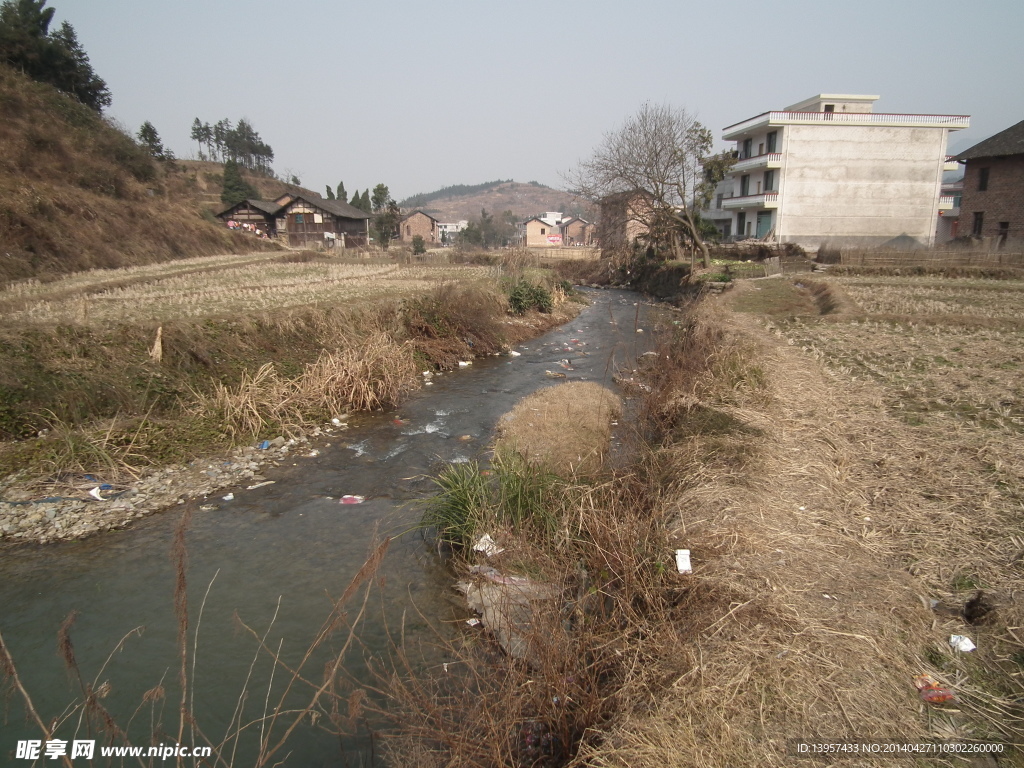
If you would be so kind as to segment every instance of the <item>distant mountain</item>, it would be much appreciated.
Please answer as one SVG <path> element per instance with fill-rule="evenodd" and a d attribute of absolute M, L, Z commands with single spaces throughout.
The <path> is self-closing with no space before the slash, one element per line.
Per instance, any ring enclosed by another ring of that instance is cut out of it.
<path fill-rule="evenodd" d="M 535 182 L 521 183 L 510 180 L 499 180 L 475 185 L 455 185 L 432 192 L 414 195 L 398 203 L 404 211 L 421 210 L 442 222 L 478 219 L 483 208 L 493 215 L 509 210 L 520 220 L 549 211 L 558 211 L 568 214 L 579 215 L 588 220 L 593 220 L 592 206 L 568 193 Z"/>

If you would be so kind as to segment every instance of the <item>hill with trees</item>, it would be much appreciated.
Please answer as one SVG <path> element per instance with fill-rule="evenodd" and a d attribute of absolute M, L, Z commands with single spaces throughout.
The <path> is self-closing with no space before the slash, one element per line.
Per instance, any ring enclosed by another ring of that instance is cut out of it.
<path fill-rule="evenodd" d="M 5 64 L 0 64 L 0 203 L 0 280 L 42 276 L 92 268 L 108 268 L 156 262 L 175 258 L 252 250 L 260 246 L 255 239 L 229 232 L 200 205 L 198 183 L 181 163 L 154 157 L 152 148 L 103 118 L 99 112 L 45 83 L 36 82 Z M 206 207 L 221 207 L 219 201 Z"/>
<path fill-rule="evenodd" d="M 416 194 L 398 203 L 404 211 L 421 210 L 441 221 L 475 220 L 479 218 L 483 209 L 501 216 L 510 211 L 512 218 L 520 220 L 548 211 L 559 211 L 593 220 L 593 212 L 589 203 L 575 197 L 570 193 L 554 189 L 534 181 L 523 183 L 507 180 L 499 180 L 475 185 L 454 185 L 429 193 Z"/>

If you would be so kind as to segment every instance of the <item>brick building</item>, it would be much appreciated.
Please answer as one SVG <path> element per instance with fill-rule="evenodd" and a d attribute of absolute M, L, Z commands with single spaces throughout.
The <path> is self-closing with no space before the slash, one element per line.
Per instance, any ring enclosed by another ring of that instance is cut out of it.
<path fill-rule="evenodd" d="M 1024 120 L 975 145 L 955 157 L 965 165 L 958 234 L 987 240 L 1000 248 L 1010 241 L 1015 241 L 1016 246 L 1024 242 Z"/>
<path fill-rule="evenodd" d="M 438 224 L 437 220 L 421 211 L 416 211 L 402 218 L 400 226 L 399 239 L 402 243 L 410 243 L 416 235 L 422 235 L 424 242 L 428 246 L 437 245 L 440 241 Z"/>

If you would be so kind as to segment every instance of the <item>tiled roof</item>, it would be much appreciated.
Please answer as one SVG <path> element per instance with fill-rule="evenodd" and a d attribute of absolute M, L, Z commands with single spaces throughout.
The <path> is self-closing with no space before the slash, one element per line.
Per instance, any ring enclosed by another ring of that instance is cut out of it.
<path fill-rule="evenodd" d="M 973 146 L 957 155 L 956 159 L 961 161 L 987 157 L 995 157 L 1024 154 L 1024 120 L 1013 126 Z"/>

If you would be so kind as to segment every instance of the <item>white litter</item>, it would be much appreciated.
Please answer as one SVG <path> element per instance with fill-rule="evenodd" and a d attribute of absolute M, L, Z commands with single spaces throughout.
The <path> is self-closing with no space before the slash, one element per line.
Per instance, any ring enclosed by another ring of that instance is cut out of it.
<path fill-rule="evenodd" d="M 312 449 L 307 455 L 307 457 L 314 457 L 319 456 L 320 452 L 320 451 L 316 449 Z"/>
<path fill-rule="evenodd" d="M 224 501 L 230 501 L 234 499 L 234 497 L 233 493 L 228 493 L 228 494 L 223 497 L 222 497 Z"/>
<path fill-rule="evenodd" d="M 264 481 L 248 486 L 247 485 L 247 490 L 251 490 L 255 489 L 269 485 L 273 484 L 277 481 L 270 480 L 266 480 L 268 481 Z"/>
<path fill-rule="evenodd" d="M 499 554 L 504 551 L 504 548 L 498 546 L 496 542 L 491 538 L 489 534 L 484 534 L 476 543 L 473 547 L 474 551 L 482 552 L 485 556 L 490 557 Z"/>
<path fill-rule="evenodd" d="M 472 627 L 480 626 L 482 623 L 480 619 L 474 617 L 466 620 L 466 624 Z"/>
<path fill-rule="evenodd" d="M 682 574 L 692 573 L 692 568 L 690 558 L 690 550 L 686 549 L 677 549 L 675 552 L 677 571 Z"/>
<path fill-rule="evenodd" d="M 517 351 L 513 350 L 510 350 L 508 354 L 513 357 L 516 357 L 521 356 L 521 353 Z"/>
<path fill-rule="evenodd" d="M 969 652 L 974 650 L 976 646 L 969 637 L 955 634 L 950 636 L 949 643 L 954 649 L 963 652 Z"/>
<path fill-rule="evenodd" d="M 98 486 L 89 491 L 89 495 L 98 500 L 103 501 L 105 500 L 101 494 L 100 487 Z"/>
<path fill-rule="evenodd" d="M 458 365 L 461 368 L 467 367 L 473 364 L 469 361 L 459 361 Z"/>

